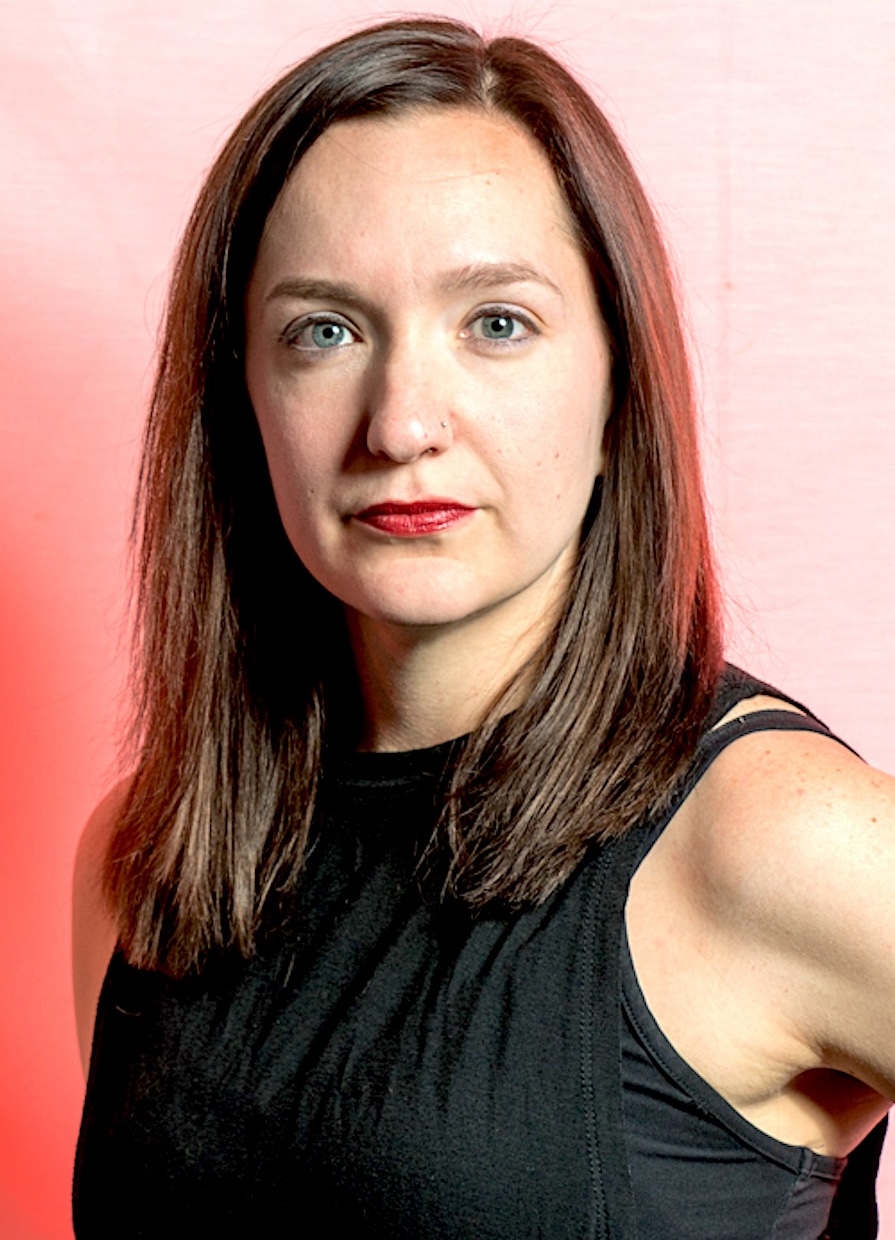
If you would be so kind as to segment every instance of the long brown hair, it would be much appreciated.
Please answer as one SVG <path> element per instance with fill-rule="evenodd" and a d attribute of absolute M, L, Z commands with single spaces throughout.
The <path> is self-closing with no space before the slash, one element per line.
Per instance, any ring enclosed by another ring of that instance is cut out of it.
<path fill-rule="evenodd" d="M 699 474 L 692 389 L 671 274 L 652 212 L 629 161 L 604 116 L 577 82 L 547 53 L 520 38 L 485 40 L 463 23 L 424 19 L 389 23 L 351 35 L 293 68 L 253 106 L 216 159 L 188 225 L 174 273 L 139 485 L 135 745 L 137 769 L 106 860 L 106 888 L 118 919 L 123 946 L 132 962 L 183 974 L 220 948 L 249 954 L 300 878 L 326 745 L 349 742 L 359 709 L 341 606 L 312 579 L 291 549 L 281 526 L 243 373 L 245 289 L 267 215 L 292 169 L 323 131 L 338 120 L 430 107 L 473 107 L 515 119 L 546 151 L 579 232 L 612 344 L 614 406 L 605 431 L 605 471 L 585 526 L 571 589 L 555 630 L 525 669 L 523 702 L 507 713 L 514 686 L 458 750 L 435 841 L 448 858 L 447 886 L 473 907 L 542 901 L 570 874 L 592 843 L 622 833 L 666 800 L 687 766 L 707 712 L 721 659 L 716 591 Z"/>

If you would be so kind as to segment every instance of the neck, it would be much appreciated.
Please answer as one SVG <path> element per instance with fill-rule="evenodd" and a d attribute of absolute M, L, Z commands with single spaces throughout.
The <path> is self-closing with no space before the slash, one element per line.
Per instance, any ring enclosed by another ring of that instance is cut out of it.
<path fill-rule="evenodd" d="M 375 621 L 353 612 L 347 613 L 354 655 L 358 668 L 364 711 L 364 728 L 359 749 L 371 751 L 397 751 L 429 747 L 463 735 L 475 729 L 504 690 L 537 649 L 549 629 L 549 616 L 520 629 L 506 627 L 505 618 L 485 615 L 447 626 L 402 626 Z M 524 684 L 502 704 L 508 711 L 518 704 Z"/>

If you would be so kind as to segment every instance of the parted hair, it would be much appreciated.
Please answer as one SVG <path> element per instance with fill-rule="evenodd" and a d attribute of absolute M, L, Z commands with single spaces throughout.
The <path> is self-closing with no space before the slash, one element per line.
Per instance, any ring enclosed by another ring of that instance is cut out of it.
<path fill-rule="evenodd" d="M 442 857 L 439 890 L 473 908 L 518 907 L 548 899 L 596 844 L 626 831 L 666 803 L 690 763 L 722 661 L 719 613 L 698 458 L 693 391 L 672 274 L 651 208 L 618 138 L 590 96 L 552 56 L 525 39 L 485 39 L 461 22 L 423 19 L 391 22 L 346 37 L 294 67 L 255 103 L 222 149 L 200 193 L 176 259 L 143 453 L 134 528 L 136 563 L 133 723 L 128 746 L 134 775 L 105 860 L 104 881 L 126 954 L 136 964 L 183 976 L 220 951 L 252 956 L 267 929 L 281 922 L 302 872 L 328 751 L 351 744 L 359 731 L 359 697 L 341 605 L 312 578 L 292 550 L 279 519 L 244 375 L 244 296 L 265 221 L 289 174 L 324 130 L 342 120 L 434 108 L 471 108 L 514 120 L 542 146 L 557 177 L 590 270 L 611 344 L 613 403 L 604 438 L 605 468 L 586 519 L 570 589 L 552 631 L 472 734 L 456 744 L 428 856 Z"/>

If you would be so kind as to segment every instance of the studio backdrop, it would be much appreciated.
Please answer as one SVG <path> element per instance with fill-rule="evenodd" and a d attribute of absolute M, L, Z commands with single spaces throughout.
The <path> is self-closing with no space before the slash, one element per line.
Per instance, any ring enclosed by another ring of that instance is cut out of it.
<path fill-rule="evenodd" d="M 61 1240 L 71 1234 L 67 1199 L 82 1090 L 71 1007 L 69 893 L 75 843 L 89 811 L 116 776 L 115 737 L 124 713 L 128 507 L 171 256 L 204 170 L 251 99 L 288 65 L 324 43 L 394 10 L 375 0 L 14 0 L 0 0 L 0 812 L 0 1234 L 7 1240 Z M 464 18 L 492 33 L 522 33 L 544 42 L 584 79 L 619 129 L 657 206 L 680 274 L 702 400 L 708 488 L 729 603 L 731 657 L 806 702 L 872 763 L 895 771 L 895 295 L 895 6 L 888 0 L 481 0 L 414 7 Z M 883 1238 L 895 1240 L 895 1174 L 883 1168 Z"/>

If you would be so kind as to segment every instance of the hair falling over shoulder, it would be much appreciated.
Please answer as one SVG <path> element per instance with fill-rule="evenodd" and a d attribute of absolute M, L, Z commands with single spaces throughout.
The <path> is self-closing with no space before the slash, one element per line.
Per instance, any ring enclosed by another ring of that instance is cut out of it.
<path fill-rule="evenodd" d="M 243 372 L 243 298 L 266 217 L 291 171 L 322 131 L 338 120 L 424 108 L 473 107 L 515 119 L 542 144 L 571 210 L 612 344 L 614 406 L 604 435 L 605 471 L 585 527 L 571 589 L 550 638 L 459 751 L 432 848 L 446 857 L 447 891 L 475 908 L 543 901 L 569 876 L 592 844 L 624 832 L 669 798 L 690 761 L 710 703 L 721 662 L 720 616 L 699 469 L 693 394 L 672 276 L 650 206 L 617 137 L 591 98 L 551 56 L 523 39 L 485 40 L 464 24 L 426 19 L 389 23 L 348 37 L 295 67 L 252 107 L 221 152 L 201 192 L 177 258 L 145 444 L 135 523 L 137 570 L 132 789 L 108 853 L 104 880 L 127 955 L 134 964 L 184 975 L 221 950 L 251 956 L 264 932 L 280 919 L 302 871 L 326 746 L 357 730 L 357 694 L 341 606 L 306 573 L 283 533 Z"/>

